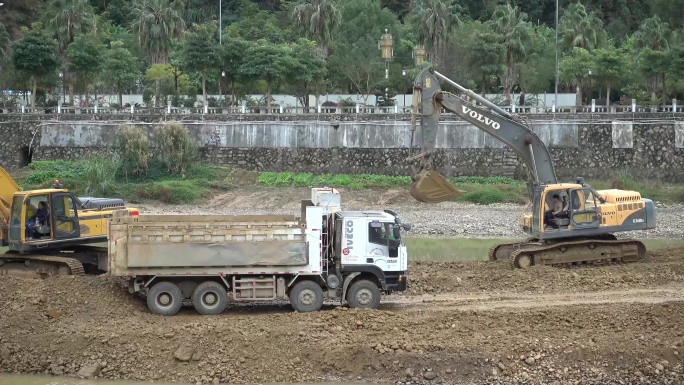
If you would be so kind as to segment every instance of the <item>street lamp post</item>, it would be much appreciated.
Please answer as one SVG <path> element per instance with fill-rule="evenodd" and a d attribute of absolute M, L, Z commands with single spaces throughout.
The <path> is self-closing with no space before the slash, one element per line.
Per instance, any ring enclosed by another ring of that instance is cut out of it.
<path fill-rule="evenodd" d="M 405 86 L 407 71 L 406 72 L 406 67 L 403 67 L 402 72 L 404 86 Z M 403 104 L 405 108 L 406 106 L 406 88 L 404 88 L 403 95 L 404 93 L 403 100 L 404 98 Z"/>
<path fill-rule="evenodd" d="M 391 34 L 389 34 L 388 29 L 385 29 L 385 34 L 382 35 L 379 44 L 380 49 L 381 47 L 382 56 L 385 61 L 385 79 L 388 80 L 389 78 L 389 64 L 392 60 L 393 56 L 393 39 Z M 385 101 L 388 97 L 388 87 L 386 87 L 385 92 Z"/>
<path fill-rule="evenodd" d="M 220 88 L 220 98 L 222 107 L 226 106 L 225 105 L 225 102 L 223 94 L 223 80 L 225 77 L 225 71 L 223 70 L 221 71 Z"/>
<path fill-rule="evenodd" d="M 589 89 L 588 102 L 591 103 L 592 99 L 593 90 L 592 87 L 592 70 L 590 69 L 588 70 L 589 84 Z"/>
<path fill-rule="evenodd" d="M 65 91 L 63 85 L 63 77 L 64 75 L 62 71 L 60 71 L 59 74 L 60 81 L 60 85 L 62 96 L 62 101 L 58 104 L 60 104 L 60 107 L 65 101 Z"/>
<path fill-rule="evenodd" d="M 222 0 L 219 0 L 219 43 L 222 44 Z"/>

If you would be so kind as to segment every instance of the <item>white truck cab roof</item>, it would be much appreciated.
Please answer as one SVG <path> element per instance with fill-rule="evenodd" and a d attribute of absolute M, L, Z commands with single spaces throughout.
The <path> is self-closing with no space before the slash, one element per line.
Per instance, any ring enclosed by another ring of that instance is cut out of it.
<path fill-rule="evenodd" d="M 355 219 L 370 218 L 385 222 L 394 222 L 395 219 L 394 216 L 388 213 L 380 211 L 342 211 L 335 213 L 343 218 L 348 219 Z"/>

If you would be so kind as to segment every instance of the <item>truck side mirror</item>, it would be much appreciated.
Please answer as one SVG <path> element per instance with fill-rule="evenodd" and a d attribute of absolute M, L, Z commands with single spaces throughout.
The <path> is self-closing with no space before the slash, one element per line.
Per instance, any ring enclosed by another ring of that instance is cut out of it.
<path fill-rule="evenodd" d="M 403 229 L 406 231 L 410 231 L 412 227 L 411 224 L 407 224 L 406 223 L 402 224 Z"/>
<path fill-rule="evenodd" d="M 394 228 L 393 226 L 393 235 L 395 239 L 399 239 L 401 237 L 400 230 L 399 226 L 395 226 Z"/>

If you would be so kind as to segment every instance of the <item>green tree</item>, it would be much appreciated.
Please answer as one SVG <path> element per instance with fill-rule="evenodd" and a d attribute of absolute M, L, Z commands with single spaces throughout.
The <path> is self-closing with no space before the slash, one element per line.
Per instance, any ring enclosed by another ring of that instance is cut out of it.
<path fill-rule="evenodd" d="M 287 33 L 280 28 L 278 21 L 274 15 L 264 10 L 261 10 L 258 5 L 248 0 L 240 0 L 241 17 L 239 21 L 231 24 L 227 28 L 228 35 L 232 37 L 239 37 L 245 40 L 251 41 L 266 40 L 272 43 L 278 44 L 287 41 Z"/>
<path fill-rule="evenodd" d="M 623 81 L 627 76 L 629 74 L 630 64 L 624 51 L 611 46 L 607 48 L 594 50 L 592 53 L 597 68 L 596 73 L 596 77 L 600 82 L 606 86 L 607 95 L 606 98 L 606 105 L 609 106 L 611 98 L 610 97 L 611 86 L 616 85 L 616 83 Z"/>
<path fill-rule="evenodd" d="M 433 50 L 435 57 L 437 63 L 442 63 L 448 38 L 454 29 L 461 24 L 461 13 L 464 9 L 454 0 L 418 0 L 412 3 L 410 18 L 416 29 L 420 41 L 425 43 L 426 48 Z"/>
<path fill-rule="evenodd" d="M 319 57 L 326 59 L 328 56 L 328 50 L 330 45 L 334 39 L 337 31 L 341 23 L 342 17 L 338 3 L 338 0 L 299 0 L 293 8 L 291 14 L 294 23 L 305 31 L 307 37 L 314 39 L 317 43 L 318 53 Z"/>
<path fill-rule="evenodd" d="M 180 37 L 185 27 L 184 21 L 182 17 L 182 1 L 169 2 L 169 0 L 135 0 L 132 12 L 133 21 L 131 27 L 138 34 L 140 47 L 145 51 L 148 56 L 148 63 L 151 65 L 168 63 L 168 56 L 173 40 Z"/>
<path fill-rule="evenodd" d="M 665 97 L 666 74 L 669 70 L 670 43 L 674 37 L 674 33 L 669 27 L 668 23 L 664 22 L 656 15 L 643 21 L 639 28 L 634 34 L 634 46 L 638 51 L 635 59 L 637 66 L 646 79 L 647 87 L 651 93 L 651 100 L 656 100 L 656 91 L 662 90 L 663 101 Z"/>
<path fill-rule="evenodd" d="M 169 64 L 164 64 L 158 63 L 153 65 L 147 69 L 146 74 L 147 79 L 151 80 L 155 82 L 155 107 L 160 107 L 160 94 L 161 82 L 165 80 L 170 81 L 174 79 L 174 70 L 173 66 Z"/>
<path fill-rule="evenodd" d="M 584 48 L 590 51 L 601 46 L 607 39 L 607 35 L 603 27 L 603 22 L 591 12 L 588 13 L 582 2 L 570 4 L 559 21 L 559 34 L 566 49 L 571 49 L 575 47 L 579 47 Z"/>
<path fill-rule="evenodd" d="M 44 30 L 41 23 L 34 23 L 30 30 L 24 27 L 21 29 L 24 35 L 23 39 L 16 42 L 12 45 L 12 63 L 15 68 L 31 77 L 32 83 L 31 107 L 35 108 L 37 88 L 38 81 L 42 78 L 54 72 L 59 67 L 59 60 L 56 54 L 57 44 Z"/>
<path fill-rule="evenodd" d="M 575 47 L 570 54 L 564 57 L 559 64 L 559 74 L 562 81 L 572 83 L 576 89 L 576 100 L 575 105 L 579 106 L 583 105 L 583 100 L 582 91 L 585 77 L 588 76 L 589 70 L 596 67 L 593 63 L 593 58 L 591 53 L 586 49 L 579 47 Z"/>
<path fill-rule="evenodd" d="M 255 79 L 264 80 L 267 85 L 266 95 L 267 101 L 267 107 L 270 111 L 271 105 L 271 99 L 272 87 L 274 83 L 284 80 L 292 71 L 295 66 L 296 62 L 291 53 L 291 49 L 285 45 L 271 43 L 265 40 L 260 40 L 255 44 L 250 46 L 245 53 L 244 60 L 239 70 L 239 74 Z"/>
<path fill-rule="evenodd" d="M 250 46 L 250 42 L 239 37 L 233 37 L 227 34 L 224 34 L 221 47 L 221 57 L 222 69 L 225 70 L 225 78 L 229 85 L 230 83 L 231 101 L 230 105 L 235 105 L 237 102 L 237 98 L 236 83 L 240 81 L 242 78 L 239 71 L 244 59 L 245 54 Z"/>
<path fill-rule="evenodd" d="M 68 48 L 67 53 L 67 57 L 69 61 L 69 70 L 81 78 L 83 85 L 83 89 L 87 100 L 88 96 L 88 90 L 89 80 L 92 80 L 95 75 L 99 73 L 103 55 L 106 47 L 100 42 L 100 37 L 94 34 L 85 34 L 77 36 L 72 44 Z"/>
<path fill-rule="evenodd" d="M 46 28 L 47 26 L 58 41 L 58 51 L 62 61 L 62 67 L 64 79 L 68 86 L 70 104 L 74 105 L 74 82 L 75 76 L 68 69 L 68 61 L 67 52 L 68 48 L 74 41 L 78 35 L 85 34 L 95 31 L 97 24 L 97 18 L 92 7 L 90 5 L 87 0 L 52 0 L 49 4 L 44 16 L 47 20 Z"/>
<path fill-rule="evenodd" d="M 315 42 L 302 38 L 296 43 L 292 45 L 292 51 L 291 55 L 294 60 L 294 64 L 291 69 L 290 78 L 293 83 L 298 86 L 295 93 L 299 97 L 302 104 L 308 106 L 310 94 L 311 85 L 317 83 L 321 83 L 326 73 L 326 69 L 325 62 L 319 56 Z"/>
<path fill-rule="evenodd" d="M 129 50 L 125 48 L 123 42 L 119 41 L 114 41 L 109 48 L 104 54 L 102 59 L 100 77 L 106 85 L 115 89 L 118 95 L 118 103 L 121 108 L 123 105 L 122 93 L 124 89 L 135 81 L 140 75 L 137 59 L 131 54 Z"/>
<path fill-rule="evenodd" d="M 529 28 L 526 22 L 527 15 L 520 11 L 518 7 L 513 7 L 509 4 L 497 6 L 492 19 L 493 28 L 502 38 L 504 49 L 504 63 L 506 67 L 506 71 L 503 77 L 506 99 L 507 103 L 510 103 L 510 93 L 516 79 L 515 65 L 525 62 L 526 56 L 526 47 L 530 42 Z"/>
<path fill-rule="evenodd" d="M 200 72 L 202 79 L 203 105 L 207 107 L 206 78 L 207 70 L 216 69 L 220 66 L 221 54 L 216 34 L 217 28 L 216 22 L 210 22 L 202 25 L 194 24 L 194 31 L 188 32 L 182 50 L 182 60 L 183 64 L 187 69 Z"/>
<path fill-rule="evenodd" d="M 502 64 L 504 59 L 504 48 L 501 36 L 490 31 L 476 31 L 468 45 L 469 53 L 469 60 L 468 62 L 470 70 L 480 81 L 481 95 L 484 96 L 488 85 L 495 81 L 498 76 L 505 71 L 505 66 Z"/>
<path fill-rule="evenodd" d="M 401 40 L 401 36 L 396 33 L 401 31 L 400 24 L 395 15 L 386 8 L 382 8 L 379 0 L 347 0 L 342 7 L 343 20 L 339 29 L 346 32 L 339 36 L 332 48 L 331 56 L 328 62 L 328 72 L 340 87 L 363 95 L 365 104 L 372 91 L 372 87 L 384 74 L 383 70 L 384 66 L 381 55 L 378 49 L 378 40 L 386 28 L 395 36 L 395 41 Z"/>

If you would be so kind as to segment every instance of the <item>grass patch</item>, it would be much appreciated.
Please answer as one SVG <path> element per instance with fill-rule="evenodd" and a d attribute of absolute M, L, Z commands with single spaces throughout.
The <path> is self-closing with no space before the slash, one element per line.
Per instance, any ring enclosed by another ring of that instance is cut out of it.
<path fill-rule="evenodd" d="M 488 252 L 490 247 L 496 243 L 514 241 L 514 239 L 503 239 L 457 238 L 446 238 L 442 239 L 416 238 L 406 237 L 404 240 L 407 246 L 409 257 L 409 261 L 435 261 L 442 262 L 465 261 L 483 261 L 488 260 Z M 652 250 L 670 247 L 684 247 L 684 240 L 672 239 L 646 239 L 642 241 L 648 250 Z"/>
<path fill-rule="evenodd" d="M 272 187 L 297 187 L 301 188 L 323 186 L 343 188 L 353 190 L 395 188 L 408 189 L 412 178 L 405 176 L 328 174 L 256 172 L 197 163 L 187 166 L 181 173 L 172 171 L 166 162 L 156 159 L 146 160 L 144 173 L 131 172 L 130 164 L 103 157 L 93 157 L 75 162 L 65 161 L 40 161 L 31 163 L 27 174 L 16 180 L 25 189 L 48 188 L 56 178 L 62 181 L 67 188 L 81 194 L 96 196 L 115 196 L 127 199 L 134 203 L 149 199 L 170 203 L 193 203 L 213 192 L 249 185 L 258 185 Z M 453 200 L 484 205 L 500 203 L 527 203 L 527 188 L 525 182 L 505 177 L 467 177 L 449 178 L 449 182 L 459 189 L 466 192 Z M 684 203 L 684 185 L 641 181 L 636 181 L 624 172 L 616 178 L 619 188 L 638 191 L 643 197 L 666 203 Z M 587 181 L 598 190 L 611 188 L 611 182 L 601 181 Z"/>

